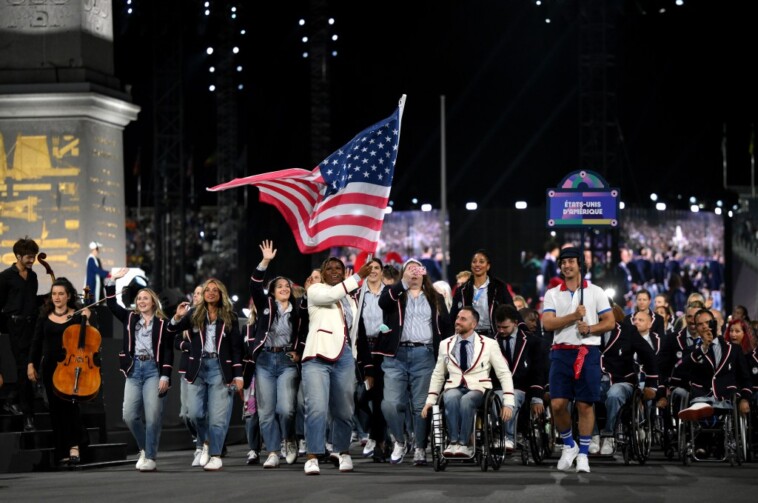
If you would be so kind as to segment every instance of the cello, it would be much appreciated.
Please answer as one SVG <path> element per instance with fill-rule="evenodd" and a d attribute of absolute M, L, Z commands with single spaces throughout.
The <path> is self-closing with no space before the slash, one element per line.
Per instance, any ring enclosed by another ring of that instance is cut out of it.
<path fill-rule="evenodd" d="M 65 358 L 57 363 L 53 376 L 53 385 L 55 394 L 63 400 L 78 401 L 88 401 L 97 396 L 101 385 L 100 362 L 99 352 L 102 340 L 100 332 L 94 327 L 87 325 L 87 317 L 83 315 L 80 324 L 69 326 L 62 335 L 62 346 L 66 352 Z"/>

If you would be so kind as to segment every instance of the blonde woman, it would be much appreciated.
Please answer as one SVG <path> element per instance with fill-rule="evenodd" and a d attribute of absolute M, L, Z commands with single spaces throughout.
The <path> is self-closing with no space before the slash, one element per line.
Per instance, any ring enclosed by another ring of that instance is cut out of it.
<path fill-rule="evenodd" d="M 189 362 L 185 377 L 189 384 L 188 390 L 189 414 L 196 426 L 199 438 L 206 438 L 199 461 L 205 471 L 219 471 L 222 467 L 221 455 L 230 420 L 230 412 L 234 392 L 243 388 L 242 366 L 243 340 L 239 330 L 237 317 L 225 286 L 219 279 L 211 278 L 203 284 L 202 301 L 190 309 L 190 302 L 184 302 L 179 305 L 174 316 L 169 324 L 168 331 L 175 335 L 189 329 Z"/>
<path fill-rule="evenodd" d="M 120 367 L 126 378 L 124 391 L 123 418 L 135 439 L 141 454 L 134 468 L 142 472 L 155 471 L 166 394 L 169 388 L 174 356 L 172 336 L 166 332 L 168 324 L 157 295 L 153 290 L 146 288 L 139 290 L 134 301 L 134 308 L 126 310 L 117 303 L 115 281 L 127 273 L 129 269 L 122 269 L 105 282 L 106 301 L 110 312 L 123 324 L 123 347 L 119 355 Z"/>

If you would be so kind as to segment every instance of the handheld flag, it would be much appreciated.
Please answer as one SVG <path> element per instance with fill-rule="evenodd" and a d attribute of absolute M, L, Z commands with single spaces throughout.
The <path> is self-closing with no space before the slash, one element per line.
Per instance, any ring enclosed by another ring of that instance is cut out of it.
<path fill-rule="evenodd" d="M 365 129 L 310 171 L 298 168 L 288 169 L 240 178 L 206 189 L 218 191 L 252 184 L 260 189 L 260 201 L 274 206 L 280 211 L 291 228 L 301 253 L 312 253 L 336 246 L 354 247 L 372 253 L 376 250 L 389 197 L 398 149 L 402 116 L 405 100 L 404 94 L 395 112 L 387 118 Z"/>

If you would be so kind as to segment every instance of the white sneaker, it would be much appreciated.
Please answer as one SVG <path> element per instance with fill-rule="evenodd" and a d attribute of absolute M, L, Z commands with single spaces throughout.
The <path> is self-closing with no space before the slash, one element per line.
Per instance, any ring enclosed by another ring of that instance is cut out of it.
<path fill-rule="evenodd" d="M 402 463 L 404 456 L 406 452 L 406 448 L 405 443 L 394 442 L 394 446 L 393 450 L 391 454 L 390 461 L 391 464 L 398 464 Z"/>
<path fill-rule="evenodd" d="M 304 471 L 306 475 L 320 475 L 320 470 L 318 460 L 315 458 L 306 461 L 304 467 Z"/>
<path fill-rule="evenodd" d="M 306 443 L 304 439 L 300 439 L 298 445 L 298 456 L 303 456 L 307 454 L 307 448 Z"/>
<path fill-rule="evenodd" d="M 573 463 L 579 452 L 579 447 L 575 444 L 571 449 L 565 445 L 563 446 L 562 453 L 557 465 L 557 469 L 563 471 L 568 471 L 572 467 Z"/>
<path fill-rule="evenodd" d="M 604 439 L 600 453 L 602 455 L 610 455 L 614 454 L 615 448 L 615 439 L 611 437 Z"/>
<path fill-rule="evenodd" d="M 140 470 L 145 461 L 145 451 L 141 449 L 140 454 L 135 466 L 135 469 Z"/>
<path fill-rule="evenodd" d="M 209 460 L 202 468 L 206 471 L 217 471 L 221 469 L 223 465 L 221 457 L 217 456 L 212 456 Z"/>
<path fill-rule="evenodd" d="M 258 453 L 254 450 L 250 450 L 247 454 L 247 459 L 246 464 L 249 465 L 254 465 L 259 463 L 259 458 Z"/>
<path fill-rule="evenodd" d="M 339 454 L 339 472 L 353 472 L 353 463 L 350 454 Z"/>
<path fill-rule="evenodd" d="M 285 445 L 285 459 L 287 464 L 293 464 L 297 458 L 298 451 L 297 444 L 293 441 L 287 441 Z"/>
<path fill-rule="evenodd" d="M 333 444 L 331 443 L 326 443 L 325 446 L 326 451 L 330 453 L 333 453 L 334 451 Z"/>
<path fill-rule="evenodd" d="M 363 449 L 362 453 L 364 457 L 369 458 L 373 456 L 376 445 L 376 441 L 372 440 L 373 439 L 368 439 Z"/>
<path fill-rule="evenodd" d="M 448 444 L 446 448 L 443 451 L 443 456 L 450 457 L 455 456 L 458 450 L 458 444 Z"/>
<path fill-rule="evenodd" d="M 422 448 L 415 448 L 414 452 L 413 463 L 414 466 L 427 466 L 426 454 L 426 450 Z"/>
<path fill-rule="evenodd" d="M 203 466 L 200 463 L 200 459 L 204 449 L 198 448 L 195 451 L 193 461 L 191 466 L 195 467 L 199 466 Z"/>
<path fill-rule="evenodd" d="M 201 466 L 205 467 L 205 466 L 210 460 L 209 448 L 209 444 L 205 443 L 203 446 L 201 454 L 199 458 L 199 466 Z"/>
<path fill-rule="evenodd" d="M 514 444 L 513 440 L 509 439 L 506 439 L 505 442 L 505 447 L 507 452 L 512 452 L 514 449 Z"/>
<path fill-rule="evenodd" d="M 151 459 L 145 459 L 145 460 L 142 464 L 139 469 L 140 472 L 149 472 L 156 471 L 157 467 L 155 461 Z"/>
<path fill-rule="evenodd" d="M 600 436 L 598 435 L 593 435 L 589 446 L 589 454 L 596 454 L 600 452 Z"/>
<path fill-rule="evenodd" d="M 263 465 L 263 469 L 278 468 L 280 461 L 279 455 L 275 452 L 270 452 L 266 460 Z"/>
<path fill-rule="evenodd" d="M 472 458 L 474 456 L 475 452 L 474 448 L 470 446 L 466 445 L 459 445 L 458 448 L 457 453 L 456 455 L 460 457 Z"/>
<path fill-rule="evenodd" d="M 588 456 L 585 454 L 579 454 L 576 458 L 576 473 L 590 473 L 590 469 L 588 460 Z"/>

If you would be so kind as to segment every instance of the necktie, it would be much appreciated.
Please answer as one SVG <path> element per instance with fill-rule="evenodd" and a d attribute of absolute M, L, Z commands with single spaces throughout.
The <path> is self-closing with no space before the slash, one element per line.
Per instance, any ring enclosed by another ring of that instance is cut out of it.
<path fill-rule="evenodd" d="M 507 361 L 509 365 L 509 367 L 512 366 L 513 359 L 511 344 L 512 338 L 511 334 L 504 339 L 505 349 L 505 356 Z"/>
<path fill-rule="evenodd" d="M 463 372 L 467 370 L 469 366 L 467 350 L 467 346 L 469 341 L 461 339 L 460 343 L 459 354 L 460 367 Z"/>
<path fill-rule="evenodd" d="M 712 344 L 714 354 L 715 362 L 715 366 L 718 366 L 720 362 L 722 354 L 720 345 L 717 343 Z"/>

